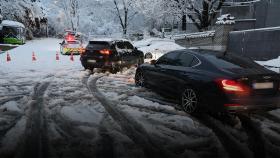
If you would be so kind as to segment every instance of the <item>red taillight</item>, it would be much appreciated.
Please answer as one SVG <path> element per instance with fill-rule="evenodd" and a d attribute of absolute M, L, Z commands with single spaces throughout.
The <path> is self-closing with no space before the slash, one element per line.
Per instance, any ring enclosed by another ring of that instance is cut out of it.
<path fill-rule="evenodd" d="M 228 91 L 233 91 L 242 92 L 246 90 L 242 87 L 243 86 L 239 84 L 235 81 L 231 80 L 221 80 L 221 85 L 222 83 L 223 89 L 224 89 Z"/>
<path fill-rule="evenodd" d="M 69 41 L 74 41 L 75 39 L 75 37 L 71 35 L 67 35 L 66 40 Z"/>
<path fill-rule="evenodd" d="M 107 49 L 102 49 L 104 50 L 100 50 L 100 53 L 104 55 L 108 55 L 112 54 L 112 51 Z"/>
<path fill-rule="evenodd" d="M 226 79 L 220 79 L 216 80 L 216 81 L 223 90 L 227 92 L 231 92 L 241 94 L 247 94 L 249 90 L 248 89 L 245 85 L 242 84 L 237 82 L 237 81 Z"/>

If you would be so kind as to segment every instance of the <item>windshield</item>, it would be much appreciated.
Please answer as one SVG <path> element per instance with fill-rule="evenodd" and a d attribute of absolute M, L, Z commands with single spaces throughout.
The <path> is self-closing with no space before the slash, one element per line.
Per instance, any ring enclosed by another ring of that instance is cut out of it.
<path fill-rule="evenodd" d="M 9 38 L 17 38 L 20 33 L 20 28 L 15 27 L 3 26 L 2 30 L 4 37 Z"/>
<path fill-rule="evenodd" d="M 100 50 L 105 49 L 109 49 L 110 48 L 110 44 L 108 42 L 98 41 L 90 41 L 88 46 L 86 47 L 90 49 Z"/>

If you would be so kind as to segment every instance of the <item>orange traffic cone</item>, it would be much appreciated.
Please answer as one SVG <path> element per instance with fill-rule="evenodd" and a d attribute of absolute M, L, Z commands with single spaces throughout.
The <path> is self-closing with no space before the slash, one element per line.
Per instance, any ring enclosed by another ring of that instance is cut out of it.
<path fill-rule="evenodd" d="M 74 61 L 74 58 L 73 53 L 72 51 L 70 58 L 71 61 Z"/>
<path fill-rule="evenodd" d="M 11 58 L 9 52 L 7 52 L 7 62 L 10 62 L 11 60 Z"/>
<path fill-rule="evenodd" d="M 59 55 L 57 51 L 56 54 L 56 60 L 59 61 L 60 59 L 59 60 Z"/>
<path fill-rule="evenodd" d="M 36 61 L 37 60 L 34 52 L 32 54 L 32 61 Z"/>

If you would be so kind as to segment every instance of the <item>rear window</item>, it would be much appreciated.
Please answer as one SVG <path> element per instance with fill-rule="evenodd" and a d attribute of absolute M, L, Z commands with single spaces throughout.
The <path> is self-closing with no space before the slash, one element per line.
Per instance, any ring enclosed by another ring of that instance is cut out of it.
<path fill-rule="evenodd" d="M 124 47 L 125 45 L 126 49 L 134 49 L 134 46 L 129 42 L 124 42 Z"/>
<path fill-rule="evenodd" d="M 109 49 L 110 48 L 110 44 L 108 42 L 94 41 L 90 41 L 88 46 L 87 47 L 87 48 L 99 50 L 104 49 Z"/>
<path fill-rule="evenodd" d="M 219 56 L 209 55 L 205 55 L 205 56 L 207 59 L 209 61 L 214 65 L 219 68 L 226 69 L 238 69 L 243 68 L 247 69 L 258 68 L 261 66 L 259 65 L 250 59 L 245 57 L 243 58 L 233 55 L 223 55 Z"/>
<path fill-rule="evenodd" d="M 164 55 L 158 59 L 157 64 L 169 65 L 173 65 L 174 66 L 178 64 L 178 58 L 177 58 L 180 53 L 180 52 L 173 51 L 173 52 L 168 53 Z"/>
<path fill-rule="evenodd" d="M 199 64 L 199 60 L 197 58 L 190 54 L 186 53 L 182 53 L 179 58 L 178 64 L 179 66 L 190 67 L 194 66 L 198 64 Z"/>

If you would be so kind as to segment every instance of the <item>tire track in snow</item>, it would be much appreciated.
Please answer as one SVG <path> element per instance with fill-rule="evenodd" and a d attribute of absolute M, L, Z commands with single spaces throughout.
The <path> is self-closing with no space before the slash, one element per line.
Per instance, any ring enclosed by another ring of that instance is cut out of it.
<path fill-rule="evenodd" d="M 266 157 L 265 142 L 264 136 L 260 127 L 260 124 L 256 122 L 253 121 L 250 117 L 243 115 L 238 115 L 239 118 L 242 124 L 242 126 L 245 130 L 249 138 L 248 139 L 248 144 L 249 148 L 253 151 L 254 155 L 255 158 L 262 158 Z"/>
<path fill-rule="evenodd" d="M 196 118 L 200 123 L 201 123 L 212 130 L 214 130 L 213 131 L 227 152 L 230 158 L 242 157 L 247 158 L 252 158 L 253 156 L 252 152 L 248 149 L 248 147 L 235 139 L 223 126 L 224 126 L 221 121 L 215 119 L 209 115 L 207 114 L 200 114 L 192 117 Z"/>
<path fill-rule="evenodd" d="M 279 140 L 280 130 L 279 126 L 280 122 L 280 118 L 267 112 L 256 113 L 258 114 L 254 115 L 254 117 L 258 120 L 257 123 L 262 124 L 262 123 L 267 121 L 269 122 L 268 129 L 262 129 L 262 128 L 257 126 L 262 133 L 264 138 L 263 139 L 264 144 L 265 146 L 267 157 L 279 157 L 280 153 L 280 138 Z"/>
<path fill-rule="evenodd" d="M 190 117 L 198 122 L 199 122 L 213 131 L 213 133 L 217 138 L 220 143 L 221 143 L 228 154 L 228 156 L 233 158 L 238 157 L 257 157 L 259 152 L 259 155 L 263 155 L 264 148 L 261 147 L 256 145 L 254 146 L 249 146 L 252 148 L 249 148 L 247 144 L 237 140 L 236 139 L 231 133 L 231 132 L 224 128 L 224 121 L 217 119 L 214 118 L 209 115 L 204 114 L 201 116 L 191 116 L 185 113 L 175 110 L 167 109 L 159 107 L 150 106 L 148 107 L 138 104 L 130 103 L 125 101 L 121 102 L 114 102 L 108 101 L 112 103 L 125 105 L 133 107 L 152 111 L 160 113 L 164 113 L 172 115 L 178 115 L 186 117 Z M 140 97 L 150 101 L 156 102 L 160 104 L 169 105 L 173 107 L 174 107 L 174 104 L 170 103 L 170 104 L 165 100 L 151 98 L 143 96 L 138 96 Z M 249 138 L 250 139 L 248 143 L 251 144 L 253 143 L 252 138 L 256 138 L 256 135 L 252 134 L 250 131 L 251 126 L 248 131 L 247 129 L 246 131 Z M 185 134 L 187 134 L 181 129 L 179 129 L 173 126 L 166 126 L 169 128 L 175 128 L 175 131 L 179 131 Z M 252 125 L 250 121 L 247 125 L 247 126 L 243 123 L 245 127 Z M 262 151 L 258 151 L 257 149 L 263 150 Z M 96 79 L 95 84 L 96 87 L 96 81 L 99 79 Z M 104 76 L 102 76 L 97 77 L 100 78 Z M 95 93 L 96 95 L 96 91 L 92 91 Z M 255 139 L 253 140 L 257 140 L 259 139 Z M 106 98 L 102 98 L 105 99 L 106 101 Z M 115 109 L 117 109 L 116 106 Z M 102 95 L 100 92 L 99 93 Z"/>
<path fill-rule="evenodd" d="M 27 115 L 28 116 L 24 137 L 19 147 L 19 151 L 16 156 L 17 157 L 22 158 L 20 157 L 37 158 L 47 158 L 48 156 L 48 144 L 47 129 L 47 125 L 45 113 L 44 108 L 44 99 L 43 97 L 50 83 L 48 82 L 44 82 L 46 83 L 41 83 L 36 85 L 32 94 L 31 99 L 28 106 Z"/>
<path fill-rule="evenodd" d="M 126 135 L 140 147 L 142 148 L 147 158 L 148 157 L 174 157 L 174 155 L 172 155 L 165 150 L 160 148 L 159 146 L 156 146 L 145 129 L 131 117 L 129 116 L 125 113 L 121 111 L 99 91 L 96 84 L 97 80 L 105 76 L 103 75 L 98 75 L 100 76 L 96 76 L 93 78 L 89 78 L 87 83 L 89 91 L 93 94 L 92 95 L 98 99 L 104 107 L 108 113 L 120 126 Z"/>
<path fill-rule="evenodd" d="M 95 147 L 91 144 L 91 138 L 86 135 L 76 126 L 79 125 L 85 125 L 91 127 L 98 127 L 98 125 L 94 124 L 81 124 L 74 122 L 70 121 L 63 116 L 57 112 L 52 116 L 56 127 L 55 127 L 57 131 L 62 137 L 62 139 L 54 143 L 59 143 L 57 144 L 52 144 L 54 147 L 57 146 L 59 150 L 62 147 L 59 145 L 65 146 L 65 151 L 67 147 L 67 153 L 64 153 L 64 151 L 53 149 L 53 153 L 58 157 L 70 157 L 67 155 L 71 155 L 71 158 L 73 157 L 86 158 L 92 157 L 94 155 L 92 150 L 90 149 Z"/>
<path fill-rule="evenodd" d="M 267 112 L 266 112 L 259 114 L 260 116 L 265 117 L 265 118 L 277 123 L 280 123 L 280 118 L 273 115 Z"/>
<path fill-rule="evenodd" d="M 10 97 L 6 97 L 0 98 L 0 106 L 10 101 L 17 101 L 24 97 L 25 96 L 14 96 Z"/>
<path fill-rule="evenodd" d="M 100 138 L 97 142 L 97 150 L 96 157 L 99 158 L 113 158 L 114 156 L 114 150 L 113 139 L 110 135 L 108 129 L 106 127 L 105 122 L 109 115 L 106 113 L 105 113 L 98 129 L 100 134 Z"/>
<path fill-rule="evenodd" d="M 177 115 L 185 117 L 190 117 L 198 122 L 202 123 L 203 124 L 207 127 L 211 129 L 212 129 L 215 137 L 225 146 L 225 145 L 227 143 L 229 144 L 234 144 L 241 145 L 241 143 L 237 142 L 231 135 L 224 130 L 222 130 L 218 127 L 216 127 L 220 133 L 217 133 L 217 130 L 213 130 L 214 127 L 210 127 L 201 122 L 200 119 L 198 119 L 189 115 L 184 112 L 175 110 L 168 109 L 156 106 L 145 106 L 138 104 L 132 103 L 134 104 L 124 101 L 122 102 L 111 102 L 111 104 L 119 104 L 126 105 L 132 107 L 143 109 L 160 113 L 165 113 L 171 115 Z M 241 157 L 247 156 L 245 157 L 251 157 L 253 156 L 249 156 L 250 151 L 249 150 L 243 151 L 243 148 L 240 148 L 236 147 L 239 148 L 234 151 L 238 151 L 237 154 L 234 152 L 230 152 L 228 153 L 234 155 L 230 157 L 234 157 L 240 155 L 241 155 Z M 175 104 L 170 103 L 164 100 L 164 101 L 159 99 L 155 99 L 143 96 L 138 96 L 140 97 L 153 102 L 156 102 L 160 104 L 168 105 L 171 107 L 175 107 L 176 108 Z M 94 84 L 95 88 L 96 89 L 96 82 L 98 79 L 103 77 L 105 76 L 100 76 L 94 79 L 95 80 L 96 80 Z M 91 92 L 96 96 L 95 94 L 99 93 L 102 95 L 100 92 L 96 92 L 96 90 L 92 90 L 94 91 Z M 226 147 L 223 148 L 227 149 L 231 148 L 233 146 L 227 145 L 227 148 Z M 178 131 L 182 132 L 182 129 L 179 129 L 175 128 L 176 130 L 174 131 Z M 234 142 L 236 143 L 228 143 L 228 142 L 232 140 L 236 141 Z M 103 97 L 105 96 L 102 96 L 105 101 L 107 99 Z M 110 106 L 115 107 L 115 109 L 117 108 L 113 105 Z M 169 126 L 167 127 L 174 128 L 173 126 L 171 127 Z M 227 142 L 225 143 L 224 144 L 222 141 Z M 185 132 L 182 133 L 186 134 Z M 124 115 L 126 114 L 121 114 Z"/>

